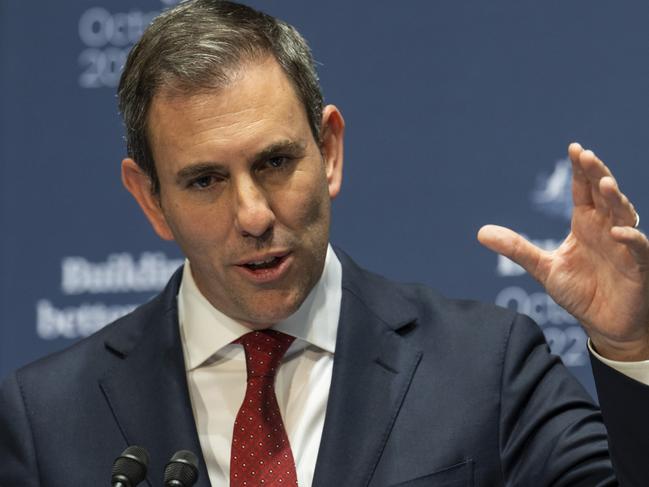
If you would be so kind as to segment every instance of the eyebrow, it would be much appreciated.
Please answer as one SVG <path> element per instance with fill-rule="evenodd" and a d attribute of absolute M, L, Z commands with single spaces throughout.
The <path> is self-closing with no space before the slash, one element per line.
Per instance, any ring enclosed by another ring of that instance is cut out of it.
<path fill-rule="evenodd" d="M 283 140 L 272 144 L 264 149 L 256 155 L 253 159 L 254 162 L 260 161 L 280 153 L 287 153 L 293 155 L 303 153 L 306 149 L 306 141 Z"/>
<path fill-rule="evenodd" d="M 273 143 L 254 155 L 251 162 L 254 164 L 264 160 L 275 155 L 285 153 L 289 155 L 298 155 L 305 152 L 307 145 L 305 141 L 283 140 L 278 142 Z M 216 162 L 205 161 L 193 163 L 181 169 L 176 175 L 176 182 L 181 183 L 184 181 L 205 175 L 206 173 L 217 172 L 228 173 L 227 164 Z"/>

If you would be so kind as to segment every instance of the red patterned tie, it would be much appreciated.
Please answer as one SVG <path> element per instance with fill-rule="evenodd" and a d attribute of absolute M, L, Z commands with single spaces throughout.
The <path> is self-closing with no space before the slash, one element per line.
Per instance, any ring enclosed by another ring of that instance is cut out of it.
<path fill-rule="evenodd" d="M 263 330 L 248 333 L 234 342 L 243 345 L 246 357 L 247 373 L 247 387 L 244 400 L 235 420 L 231 452 L 230 477 L 230 485 L 234 487 L 281 486 L 297 486 L 297 478 L 294 460 L 277 401 L 274 385 L 275 373 L 285 352 L 295 338 L 273 330 Z"/>

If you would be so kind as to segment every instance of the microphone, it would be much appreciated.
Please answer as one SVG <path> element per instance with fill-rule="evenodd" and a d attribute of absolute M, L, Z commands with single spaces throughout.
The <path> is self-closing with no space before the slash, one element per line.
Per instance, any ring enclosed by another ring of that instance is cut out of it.
<path fill-rule="evenodd" d="M 164 475 L 164 487 L 190 487 L 194 485 L 198 478 L 198 459 L 195 454 L 187 450 L 180 450 L 174 454 L 165 468 Z"/>
<path fill-rule="evenodd" d="M 147 470 L 149 462 L 149 456 L 147 452 L 144 448 L 132 445 L 126 448 L 118 458 L 114 461 L 112 469 L 111 484 L 112 487 L 134 487 L 144 480 Z"/>

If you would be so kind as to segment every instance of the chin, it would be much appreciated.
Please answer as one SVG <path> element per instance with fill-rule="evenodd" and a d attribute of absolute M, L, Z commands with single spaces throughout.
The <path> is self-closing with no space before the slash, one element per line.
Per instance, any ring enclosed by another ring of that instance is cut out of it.
<path fill-rule="evenodd" d="M 307 295 L 291 295 L 285 296 L 278 302 L 278 298 L 272 299 L 260 300 L 254 307 L 254 309 L 249 309 L 248 315 L 250 318 L 250 323 L 254 329 L 264 329 L 269 327 L 276 323 L 283 321 L 297 311 Z"/>

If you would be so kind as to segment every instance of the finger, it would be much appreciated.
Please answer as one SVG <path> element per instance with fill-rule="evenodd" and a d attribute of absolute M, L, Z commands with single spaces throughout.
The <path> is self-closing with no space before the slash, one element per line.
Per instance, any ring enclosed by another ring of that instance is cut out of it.
<path fill-rule="evenodd" d="M 614 240 L 625 245 L 639 266 L 648 267 L 649 265 L 649 241 L 646 236 L 640 231 L 634 228 L 627 226 L 615 226 L 611 228 L 610 234 Z"/>
<path fill-rule="evenodd" d="M 636 212 L 633 206 L 625 195 L 620 191 L 618 186 L 614 179 L 608 176 L 601 178 L 599 186 L 599 190 L 603 197 L 610 211 L 613 226 L 634 226 L 636 219 Z"/>
<path fill-rule="evenodd" d="M 581 152 L 578 159 L 578 165 L 582 170 L 591 183 L 595 183 L 603 177 L 608 176 L 613 177 L 613 176 L 610 170 L 604 163 L 592 150 L 587 149 Z"/>
<path fill-rule="evenodd" d="M 586 205 L 594 205 L 591 193 L 590 183 L 579 163 L 579 156 L 584 150 L 580 144 L 574 142 L 569 145 L 568 152 L 572 165 L 572 171 L 573 175 L 572 182 L 572 188 L 573 202 L 575 206 Z"/>
<path fill-rule="evenodd" d="M 536 279 L 543 284 L 547 278 L 548 270 L 545 264 L 548 253 L 537 247 L 515 232 L 507 228 L 495 225 L 485 225 L 479 231 L 477 237 L 481 244 L 495 252 L 501 254 L 517 263 Z"/>
<path fill-rule="evenodd" d="M 599 182 L 603 176 L 613 177 L 610 171 L 598 157 L 590 150 L 584 150 L 579 156 L 577 165 L 581 169 L 588 180 L 590 188 L 592 200 L 595 207 L 601 214 L 608 214 L 608 207 L 605 200 L 599 190 Z"/>

